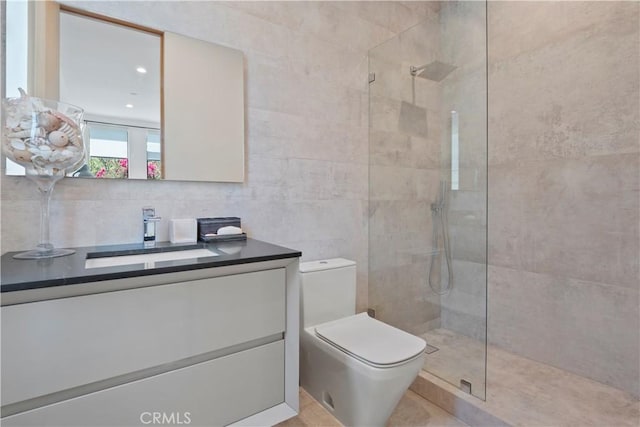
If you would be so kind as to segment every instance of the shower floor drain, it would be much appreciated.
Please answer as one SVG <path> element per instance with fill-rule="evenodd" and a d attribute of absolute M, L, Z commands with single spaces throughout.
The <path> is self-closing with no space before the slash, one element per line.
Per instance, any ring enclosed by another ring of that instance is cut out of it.
<path fill-rule="evenodd" d="M 431 354 L 439 350 L 440 349 L 436 347 L 431 345 L 427 344 L 425 351 L 426 354 Z"/>

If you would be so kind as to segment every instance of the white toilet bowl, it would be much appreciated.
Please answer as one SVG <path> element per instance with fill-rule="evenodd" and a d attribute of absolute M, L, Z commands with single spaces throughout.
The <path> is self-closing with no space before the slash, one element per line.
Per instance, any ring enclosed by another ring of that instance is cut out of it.
<path fill-rule="evenodd" d="M 363 313 L 355 315 L 355 262 L 337 259 L 301 264 L 302 278 L 302 307 L 304 328 L 301 329 L 300 376 L 302 387 L 346 426 L 384 426 L 399 401 L 423 366 L 426 341 L 370 317 Z M 353 299 L 353 304 L 346 316 L 336 316 L 337 311 L 343 314 Z M 336 289 L 340 289 L 346 295 L 336 295 Z M 318 324 L 311 324 L 310 320 L 323 320 Z M 319 295 L 323 293 L 328 293 L 324 299 Z M 305 273 L 314 275 L 305 278 Z M 313 303 L 308 299 L 313 295 Z"/>

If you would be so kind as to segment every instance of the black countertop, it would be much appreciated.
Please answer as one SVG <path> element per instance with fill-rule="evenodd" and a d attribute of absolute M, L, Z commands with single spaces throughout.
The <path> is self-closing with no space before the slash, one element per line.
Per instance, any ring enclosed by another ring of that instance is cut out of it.
<path fill-rule="evenodd" d="M 248 240 L 219 243 L 172 244 L 168 242 L 158 242 L 155 248 L 145 249 L 142 244 L 132 244 L 73 248 L 77 251 L 73 255 L 43 260 L 19 260 L 12 258 L 17 252 L 10 252 L 2 255 L 0 289 L 2 293 L 109 280 L 168 273 L 290 258 L 300 257 L 302 252 L 252 239 Z M 218 256 L 156 262 L 150 267 L 144 264 L 134 264 L 96 268 L 84 268 L 87 258 L 121 255 L 134 255 L 144 253 L 195 249 L 206 248 L 218 254 Z"/>

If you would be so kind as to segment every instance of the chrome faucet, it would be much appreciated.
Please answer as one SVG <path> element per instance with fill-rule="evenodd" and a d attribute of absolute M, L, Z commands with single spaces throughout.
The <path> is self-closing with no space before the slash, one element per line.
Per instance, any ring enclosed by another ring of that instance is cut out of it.
<path fill-rule="evenodd" d="M 150 247 L 154 247 L 156 240 L 156 223 L 160 221 L 161 217 L 155 217 L 155 209 L 152 207 L 142 207 L 143 219 L 143 242 L 145 248 Z"/>

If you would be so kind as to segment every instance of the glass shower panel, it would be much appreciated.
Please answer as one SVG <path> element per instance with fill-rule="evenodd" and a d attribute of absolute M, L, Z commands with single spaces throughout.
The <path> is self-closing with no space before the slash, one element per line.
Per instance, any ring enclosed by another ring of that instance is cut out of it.
<path fill-rule="evenodd" d="M 485 399 L 486 369 L 486 337 L 487 133 L 487 87 L 486 2 L 443 2 L 438 14 L 369 51 L 369 71 L 376 76 L 369 88 L 370 122 L 369 304 L 379 319 L 426 339 L 428 344 L 425 370 L 480 398 Z"/>

